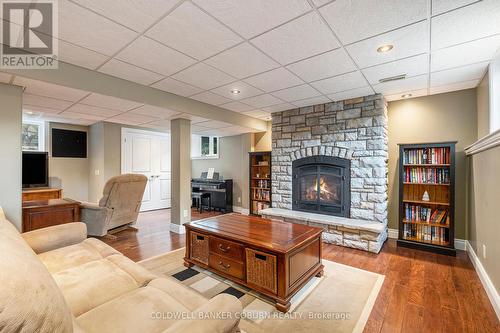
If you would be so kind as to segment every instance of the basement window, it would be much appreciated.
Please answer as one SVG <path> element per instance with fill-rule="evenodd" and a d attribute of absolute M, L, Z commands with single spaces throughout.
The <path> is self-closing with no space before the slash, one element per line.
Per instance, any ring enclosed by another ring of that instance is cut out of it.
<path fill-rule="evenodd" d="M 191 159 L 219 159 L 219 137 L 215 136 L 207 136 L 192 134 L 191 141 Z"/>

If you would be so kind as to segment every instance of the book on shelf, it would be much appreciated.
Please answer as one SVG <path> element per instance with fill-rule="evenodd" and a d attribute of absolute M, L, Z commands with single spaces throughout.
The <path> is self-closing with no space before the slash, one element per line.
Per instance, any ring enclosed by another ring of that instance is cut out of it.
<path fill-rule="evenodd" d="M 430 226 L 414 224 L 405 224 L 403 232 L 405 238 L 410 238 L 415 239 L 420 241 L 445 243 L 449 242 L 449 229 L 445 228 L 441 228 L 436 226 Z"/>
<path fill-rule="evenodd" d="M 270 191 L 267 189 L 254 189 L 253 198 L 255 200 L 270 200 Z"/>
<path fill-rule="evenodd" d="M 450 152 L 448 148 L 416 148 L 414 149 L 406 149 L 404 153 L 404 164 L 450 164 Z"/>
<path fill-rule="evenodd" d="M 447 224 L 448 211 L 445 209 L 436 209 L 432 210 L 431 208 L 413 204 L 405 203 L 405 221 L 412 222 L 426 222 L 432 224 Z"/>
<path fill-rule="evenodd" d="M 410 183 L 426 183 L 445 184 L 449 184 L 450 180 L 450 170 L 446 168 L 433 168 L 417 167 L 405 166 L 404 171 L 404 176 L 405 182 Z"/>
<path fill-rule="evenodd" d="M 269 208 L 270 206 L 270 204 L 263 202 L 259 202 L 255 201 L 253 202 L 252 203 L 253 207 L 252 207 L 254 212 L 257 213 L 261 210 L 264 209 Z"/>

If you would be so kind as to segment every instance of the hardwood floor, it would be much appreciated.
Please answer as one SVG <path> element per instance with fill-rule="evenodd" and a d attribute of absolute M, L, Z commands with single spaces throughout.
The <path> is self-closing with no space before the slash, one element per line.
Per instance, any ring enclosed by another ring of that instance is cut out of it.
<path fill-rule="evenodd" d="M 387 241 L 382 250 L 378 255 L 358 250 L 323 243 L 323 258 L 329 260 L 385 275 L 385 280 L 366 326 L 364 332 L 485 332 L 500 332 L 500 324 L 477 275 L 465 251 L 457 251 L 457 258 L 404 248 L 398 248 L 393 239 Z M 179 235 L 169 232 L 170 210 L 142 213 L 137 224 L 138 231 L 126 230 L 116 234 L 117 240 L 103 240 L 133 260 L 138 261 L 185 246 L 184 235 Z M 219 213 L 209 213 L 199 214 L 193 210 L 192 214 L 193 220 L 217 215 Z"/>

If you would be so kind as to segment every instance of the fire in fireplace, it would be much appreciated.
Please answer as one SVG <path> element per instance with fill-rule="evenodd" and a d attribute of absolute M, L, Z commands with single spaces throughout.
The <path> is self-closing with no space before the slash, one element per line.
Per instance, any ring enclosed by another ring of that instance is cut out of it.
<path fill-rule="evenodd" d="M 293 170 L 292 189 L 292 209 L 297 210 L 346 217 L 350 216 L 350 161 L 342 158 L 318 155 L 304 158 L 294 161 L 292 165 Z"/>

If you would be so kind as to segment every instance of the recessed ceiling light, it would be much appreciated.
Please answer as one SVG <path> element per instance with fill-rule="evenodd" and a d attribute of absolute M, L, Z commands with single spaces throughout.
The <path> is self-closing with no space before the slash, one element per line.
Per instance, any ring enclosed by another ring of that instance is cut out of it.
<path fill-rule="evenodd" d="M 404 94 L 400 97 L 405 98 L 413 97 L 412 96 L 412 94 Z"/>
<path fill-rule="evenodd" d="M 233 94 L 235 94 L 235 95 L 240 93 L 241 91 L 238 89 L 232 89 L 229 91 Z"/>
<path fill-rule="evenodd" d="M 385 44 L 387 45 L 383 45 L 377 48 L 377 52 L 380 53 L 385 53 L 391 51 L 393 49 L 393 45 L 391 44 Z"/>

